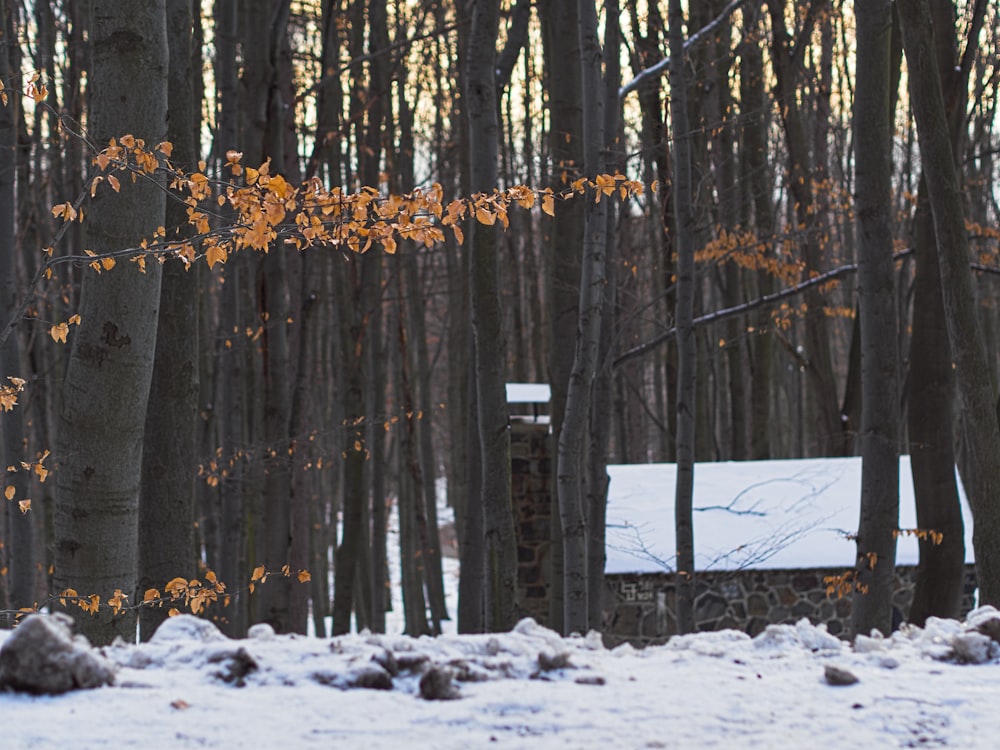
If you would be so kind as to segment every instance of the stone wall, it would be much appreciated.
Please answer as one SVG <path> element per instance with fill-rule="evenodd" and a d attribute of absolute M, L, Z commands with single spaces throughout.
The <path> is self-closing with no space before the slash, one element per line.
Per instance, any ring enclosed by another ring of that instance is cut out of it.
<path fill-rule="evenodd" d="M 512 498 L 518 549 L 518 600 L 521 617 L 531 617 L 546 626 L 550 620 L 550 603 L 552 516 L 553 491 L 552 482 L 553 469 L 549 443 L 551 439 L 548 420 L 511 419 L 511 468 Z"/>
<path fill-rule="evenodd" d="M 825 623 L 830 633 L 845 637 L 849 630 L 851 599 L 827 595 L 824 577 L 842 574 L 843 569 L 810 569 L 806 570 L 758 570 L 731 572 L 700 572 L 696 581 L 695 621 L 698 631 L 737 629 L 754 636 L 770 624 L 794 623 L 806 616 L 814 624 Z M 663 643 L 676 632 L 674 575 L 669 573 L 650 574 L 619 574 L 606 576 L 603 632 L 607 645 L 613 646 L 626 641 L 639 646 Z M 916 568 L 900 566 L 896 572 L 894 607 L 896 619 L 901 622 L 912 601 Z M 974 565 L 967 568 L 962 614 L 972 609 L 975 586 Z"/>

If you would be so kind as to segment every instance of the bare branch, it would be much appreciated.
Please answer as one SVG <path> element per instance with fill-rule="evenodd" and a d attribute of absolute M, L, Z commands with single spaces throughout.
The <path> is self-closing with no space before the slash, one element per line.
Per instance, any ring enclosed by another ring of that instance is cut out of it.
<path fill-rule="evenodd" d="M 732 0 L 720 13 L 717 17 L 693 34 L 683 45 L 685 53 L 710 34 L 734 12 L 749 0 Z M 630 81 L 619 89 L 619 98 L 622 99 L 637 88 L 644 82 L 650 79 L 655 78 L 662 74 L 669 68 L 670 58 L 666 57 L 654 65 L 641 71 Z"/>
<path fill-rule="evenodd" d="M 716 322 L 763 307 L 775 304 L 785 299 L 799 294 L 810 288 L 832 282 L 857 271 L 857 264 L 847 264 L 813 277 L 793 286 L 738 305 L 709 313 L 693 319 L 695 326 Z M 676 327 L 671 327 L 658 336 L 623 353 L 613 360 L 612 367 L 616 368 L 629 361 L 652 351 L 672 338 L 676 335 Z M 898 260 L 911 254 L 912 250 L 908 249 L 894 254 L 894 260 Z"/>

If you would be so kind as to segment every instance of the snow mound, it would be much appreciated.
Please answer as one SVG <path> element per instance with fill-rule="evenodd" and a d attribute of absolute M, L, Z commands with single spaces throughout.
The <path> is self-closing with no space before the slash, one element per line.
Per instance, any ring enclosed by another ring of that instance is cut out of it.
<path fill-rule="evenodd" d="M 62 613 L 49 615 L 33 615 L 26 618 L 0 648 L 0 688 L 39 694 L 62 694 L 73 690 L 95 688 L 114 682 L 114 672 L 111 664 L 95 651 L 84 636 L 72 634 L 72 618 Z"/>
<path fill-rule="evenodd" d="M 156 644 L 162 644 L 183 641 L 194 641 L 204 643 L 223 641 L 229 640 L 214 624 L 206 620 L 187 614 L 180 614 L 165 620 L 157 629 L 149 642 Z"/>

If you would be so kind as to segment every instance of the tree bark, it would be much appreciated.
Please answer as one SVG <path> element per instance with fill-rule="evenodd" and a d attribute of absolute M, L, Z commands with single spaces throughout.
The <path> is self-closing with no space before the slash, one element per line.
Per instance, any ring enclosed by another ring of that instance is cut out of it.
<path fill-rule="evenodd" d="M 589 624 L 588 559 L 588 526 L 583 494 L 583 447 L 589 424 L 592 386 L 596 369 L 603 309 L 603 296 L 606 274 L 607 195 L 598 202 L 598 196 L 587 194 L 584 212 L 584 239 L 582 247 L 578 318 L 575 352 L 568 387 L 564 417 L 558 443 L 557 482 L 563 545 L 564 616 L 563 629 L 565 633 L 586 633 Z M 584 174 L 591 179 L 604 172 L 604 91 L 601 78 L 602 52 L 597 33 L 597 15 L 594 0 L 578 0 L 581 79 L 583 113 Z"/>
<path fill-rule="evenodd" d="M 964 525 L 955 475 L 954 403 L 955 381 L 943 301 L 934 227 L 925 177 L 921 176 L 917 192 L 917 204 L 913 219 L 913 241 L 916 262 L 910 354 L 908 428 L 918 527 L 943 534 L 938 545 L 928 538 L 919 540 L 920 557 L 913 600 L 908 620 L 922 626 L 928 616 L 959 617 L 965 577 L 965 552 Z M 934 42 L 937 70 L 945 92 L 953 158 L 959 163 L 964 126 L 965 98 L 960 92 L 968 85 L 968 71 L 958 58 L 955 8 L 951 0 L 935 0 L 930 8 L 935 29 Z M 896 44 L 901 46 L 901 33 L 896 16 Z M 978 24 L 970 23 L 970 35 Z"/>
<path fill-rule="evenodd" d="M 139 593 L 151 588 L 159 589 L 176 576 L 195 579 L 197 570 L 195 543 L 195 481 L 197 474 L 196 434 L 199 387 L 199 267 L 186 268 L 181 259 L 173 258 L 164 263 L 155 357 L 150 393 L 150 403 L 145 428 L 139 524 Z M 194 104 L 191 96 L 194 75 L 191 65 L 192 16 L 190 0 L 167 0 L 167 27 L 169 58 L 167 139 L 173 144 L 172 163 L 188 171 L 199 160 L 192 127 Z M 165 226 L 177 237 L 187 237 L 187 206 L 177 200 L 167 204 Z M 167 608 L 144 608 L 140 613 L 140 638 L 147 641 L 167 616 Z"/>
<path fill-rule="evenodd" d="M 543 222 L 542 229 L 545 239 L 545 293 L 548 328 L 547 373 L 551 391 L 550 410 L 552 445 L 558 446 L 563 423 L 568 387 L 573 361 L 579 310 L 580 262 L 584 233 L 584 201 L 556 202 L 552 222 Z M 583 167 L 582 103 L 578 92 L 582 91 L 578 23 L 579 9 L 576 0 L 544 0 L 539 9 L 543 38 L 543 49 L 548 107 L 553 190 L 559 190 L 566 182 L 578 177 Z M 561 633 L 564 629 L 564 574 L 562 529 L 561 524 L 553 524 L 551 580 L 550 585 L 550 626 Z M 553 492 L 552 516 L 557 519 L 560 513 L 558 492 Z"/>
<path fill-rule="evenodd" d="M 486 563 L 485 624 L 489 631 L 504 631 L 513 627 L 517 618 L 516 587 L 516 545 L 510 491 L 510 447 L 505 385 L 505 359 L 498 282 L 499 277 L 497 227 L 473 223 L 469 227 L 471 255 L 471 296 L 475 350 L 475 376 L 478 400 L 479 440 L 482 458 L 482 483 L 480 489 L 483 508 Z M 472 192 L 488 194 L 497 187 L 498 121 L 496 97 L 495 64 L 499 9 L 499 0 L 474 0 L 467 64 L 466 99 L 469 116 L 469 139 Z"/>
<path fill-rule="evenodd" d="M 762 251 L 766 257 L 774 257 L 773 237 L 775 229 L 774 194 L 768 157 L 767 137 L 769 122 L 769 106 L 766 97 L 762 50 L 759 41 L 752 38 L 761 23 L 758 18 L 752 22 L 745 16 L 744 34 L 751 37 L 740 45 L 740 97 L 743 108 L 750 116 L 742 119 L 742 162 L 748 181 L 755 229 L 764 246 Z M 772 322 L 770 312 L 764 311 L 753 321 L 756 335 L 750 341 L 750 361 L 752 374 L 751 393 L 749 458 L 758 460 L 770 458 L 771 393 L 774 377 L 774 333 L 770 329 Z M 760 270 L 755 273 L 759 294 L 765 295 L 776 290 L 775 278 L 768 270 Z"/>
<path fill-rule="evenodd" d="M 610 361 L 610 354 L 614 346 L 617 279 L 615 259 L 617 255 L 616 204 L 611 202 L 607 209 L 605 237 L 605 279 L 597 367 L 592 389 L 592 403 L 588 434 L 586 505 L 590 532 L 588 536 L 588 555 L 589 629 L 603 630 L 603 615 L 604 573 L 606 558 L 606 513 L 609 478 L 607 473 L 608 451 L 613 421 L 613 374 Z M 617 173 L 621 167 L 620 139 L 621 103 L 618 92 L 621 82 L 620 54 L 621 50 L 621 33 L 619 25 L 620 7 L 618 0 L 609 0 L 606 6 L 607 18 L 616 20 L 605 25 L 604 50 L 606 61 L 603 84 L 604 98 L 603 147 L 607 153 L 605 167 Z"/>
<path fill-rule="evenodd" d="M 892 140 L 890 86 L 891 0 L 880 0 L 855 5 L 857 28 L 857 69 L 853 122 L 855 148 L 856 213 L 859 254 L 858 272 L 862 370 L 862 476 L 860 516 L 857 543 L 856 588 L 853 598 L 851 623 L 854 633 L 868 635 L 874 628 L 889 636 L 892 626 L 895 557 L 899 510 L 899 384 L 891 209 Z"/>
<path fill-rule="evenodd" d="M 676 620 L 678 633 L 689 633 L 695 631 L 694 610 L 695 585 L 693 518 L 694 453 L 695 449 L 696 343 L 693 321 L 694 292 L 694 231 L 693 190 L 691 170 L 691 147 L 687 106 L 688 81 L 685 62 L 683 29 L 684 17 L 680 0 L 670 0 L 668 22 L 671 60 L 670 69 L 670 110 L 673 133 L 673 183 L 672 187 L 676 225 L 675 245 L 677 254 L 675 323 L 677 331 L 677 374 L 676 419 L 677 475 L 675 493 L 676 573 Z"/>
<path fill-rule="evenodd" d="M 40 502 L 34 511 L 21 512 L 19 501 L 28 499 L 29 476 L 26 472 L 15 469 L 4 473 L 4 487 L 15 487 L 12 499 L 2 501 L 2 513 L 6 517 L 0 527 L 5 532 L 0 539 L 10 541 L 5 562 L 10 567 L 10 576 L 0 586 L 0 592 L 7 587 L 8 601 L 0 594 L 0 608 L 31 607 L 35 601 L 35 579 L 36 567 L 34 543 L 35 519 L 44 509 Z M 19 114 L 20 102 L 15 96 L 0 109 L 0 313 L 6 323 L 15 313 L 20 301 L 16 262 L 15 193 L 16 119 Z M 2 416 L 3 459 L 5 467 L 20 467 L 25 458 L 25 406 L 23 401 Z M 10 385 L 10 376 L 27 380 L 21 355 L 21 338 L 15 330 L 0 347 L 0 385 Z M 9 0 L 0 0 L 0 20 L 3 30 L 0 52 L 0 80 L 11 81 L 12 56 L 16 57 L 13 17 Z"/>
<path fill-rule="evenodd" d="M 55 587 L 61 591 L 70 587 L 83 596 L 100 595 L 105 602 L 118 589 L 128 596 L 136 596 L 138 518 L 143 435 L 155 348 L 161 272 L 158 262 L 148 262 L 143 274 L 135 264 L 121 261 L 111 271 L 85 273 L 79 311 L 82 322 L 74 333 L 66 380 L 58 446 L 57 498 L 55 520 Z M 94 0 L 91 6 L 90 36 L 93 52 L 89 133 L 99 145 L 128 132 L 154 146 L 166 136 L 167 46 L 164 0 L 153 0 L 139 4 L 115 0 Z M 122 180 L 121 193 L 97 190 L 86 223 L 89 247 L 99 253 L 135 246 L 163 223 L 165 204 L 163 188 L 153 175 L 135 182 Z M 106 609 L 97 616 L 77 616 L 80 631 L 96 643 L 109 643 L 117 634 L 131 642 L 135 636 L 134 611 L 112 618 Z"/>
<path fill-rule="evenodd" d="M 898 0 L 898 8 L 910 78 L 910 93 L 936 234 L 945 314 L 958 388 L 966 421 L 968 474 L 964 479 L 975 522 L 973 536 L 981 604 L 1000 605 L 1000 431 L 995 413 L 995 398 L 977 313 L 970 266 L 971 256 L 964 221 L 964 210 L 960 185 L 954 161 L 943 95 L 934 55 L 932 26 L 927 0 Z"/>
<path fill-rule="evenodd" d="M 928 616 L 958 618 L 960 614 L 965 568 L 965 539 L 963 518 L 956 479 L 953 437 L 955 385 L 951 354 L 942 297 L 942 291 L 932 215 L 928 201 L 926 182 L 922 178 L 915 212 L 913 242 L 916 259 L 910 344 L 907 423 L 918 528 L 939 532 L 943 535 L 939 545 L 928 539 L 919 540 L 919 560 L 913 600 L 907 620 L 922 627 Z"/>

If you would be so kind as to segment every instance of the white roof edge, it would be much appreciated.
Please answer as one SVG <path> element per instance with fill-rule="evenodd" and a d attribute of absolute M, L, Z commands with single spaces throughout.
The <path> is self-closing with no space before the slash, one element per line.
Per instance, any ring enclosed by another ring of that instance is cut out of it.
<path fill-rule="evenodd" d="M 506 384 L 506 397 L 508 403 L 548 403 L 551 399 L 551 390 L 549 385 L 544 383 L 525 383 L 513 382 Z"/>

